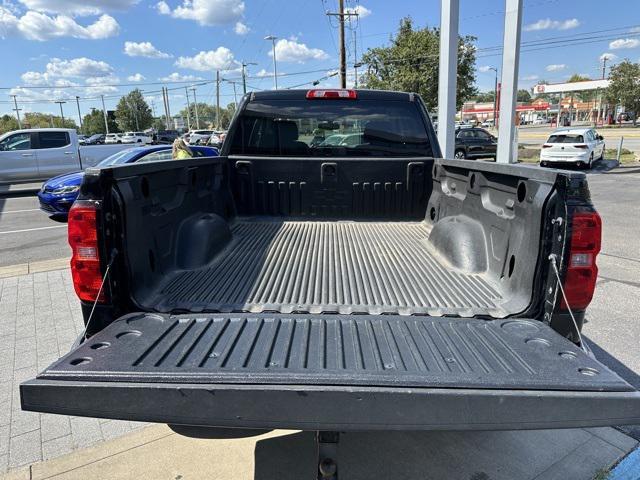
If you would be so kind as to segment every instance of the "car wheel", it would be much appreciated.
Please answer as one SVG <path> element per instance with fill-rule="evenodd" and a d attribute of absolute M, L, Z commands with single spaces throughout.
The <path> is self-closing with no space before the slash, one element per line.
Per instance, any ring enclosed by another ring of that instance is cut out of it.
<path fill-rule="evenodd" d="M 600 160 L 604 160 L 604 152 L 606 147 L 607 146 L 603 145 L 601 154 L 597 160 L 600 161 Z"/>
<path fill-rule="evenodd" d="M 589 169 L 591 169 L 593 165 L 594 157 L 594 153 L 592 152 L 589 158 L 589 161 L 587 167 Z"/>
<path fill-rule="evenodd" d="M 454 158 L 457 159 L 464 159 L 466 158 L 465 151 L 463 150 L 456 150 L 454 154 Z"/>
<path fill-rule="evenodd" d="M 138 138 L 137 143 L 142 143 L 142 141 L 143 140 L 139 139 Z"/>
<path fill-rule="evenodd" d="M 117 143 L 118 144 L 122 144 L 122 141 L 118 140 Z"/>
<path fill-rule="evenodd" d="M 541 167 L 547 167 L 548 165 L 549 164 L 545 161 L 541 161 L 540 164 Z"/>

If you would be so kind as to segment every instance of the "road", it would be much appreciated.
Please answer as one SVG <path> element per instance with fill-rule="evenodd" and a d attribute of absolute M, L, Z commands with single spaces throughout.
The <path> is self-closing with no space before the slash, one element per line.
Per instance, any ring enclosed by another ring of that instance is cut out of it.
<path fill-rule="evenodd" d="M 67 242 L 66 224 L 53 220 L 46 214 L 39 210 L 37 197 L 33 196 L 7 198 L 0 196 L 0 267 L 70 256 L 71 252 Z"/>
<path fill-rule="evenodd" d="M 620 138 L 624 136 L 623 147 L 635 152 L 640 152 L 640 128 L 608 128 L 597 130 L 604 137 L 607 148 L 617 148 Z M 518 140 L 520 144 L 533 145 L 541 145 L 545 142 L 549 135 L 555 128 L 551 128 L 547 126 L 527 126 L 519 128 L 518 133 Z"/>

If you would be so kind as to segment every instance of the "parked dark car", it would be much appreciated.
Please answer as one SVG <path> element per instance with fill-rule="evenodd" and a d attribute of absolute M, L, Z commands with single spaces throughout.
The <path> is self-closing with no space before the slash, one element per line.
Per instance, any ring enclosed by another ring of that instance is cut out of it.
<path fill-rule="evenodd" d="M 495 158 L 497 150 L 497 139 L 487 131 L 481 128 L 463 128 L 456 131 L 455 146 L 455 150 L 454 157 L 458 159 Z"/>
<path fill-rule="evenodd" d="M 153 139 L 154 143 L 165 144 L 169 144 L 173 143 L 175 139 L 179 137 L 179 132 L 175 130 L 161 130 L 153 135 Z"/>
<path fill-rule="evenodd" d="M 105 134 L 95 134 L 85 139 L 85 145 L 93 145 L 104 144 L 105 142 Z"/>

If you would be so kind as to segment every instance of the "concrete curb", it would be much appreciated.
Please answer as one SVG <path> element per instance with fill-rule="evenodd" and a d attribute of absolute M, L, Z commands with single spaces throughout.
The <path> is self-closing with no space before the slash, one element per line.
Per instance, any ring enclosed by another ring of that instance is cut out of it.
<path fill-rule="evenodd" d="M 68 268 L 70 259 L 67 257 L 56 259 L 12 265 L 0 267 L 0 278 L 6 278 L 36 273 Z"/>

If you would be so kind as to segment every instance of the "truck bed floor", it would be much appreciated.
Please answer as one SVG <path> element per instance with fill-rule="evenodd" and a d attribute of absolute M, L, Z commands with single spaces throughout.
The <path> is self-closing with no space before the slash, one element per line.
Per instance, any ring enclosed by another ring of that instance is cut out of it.
<path fill-rule="evenodd" d="M 422 222 L 269 221 L 248 218 L 234 222 L 231 228 L 233 239 L 211 264 L 195 270 L 175 272 L 156 292 L 152 301 L 154 309 L 163 312 L 182 309 L 190 311 L 221 311 L 326 313 L 415 314 L 472 316 L 482 314 L 500 317 L 507 315 L 500 307 L 501 297 L 499 289 L 481 275 L 463 273 L 443 264 L 427 242 L 429 230 Z"/>

